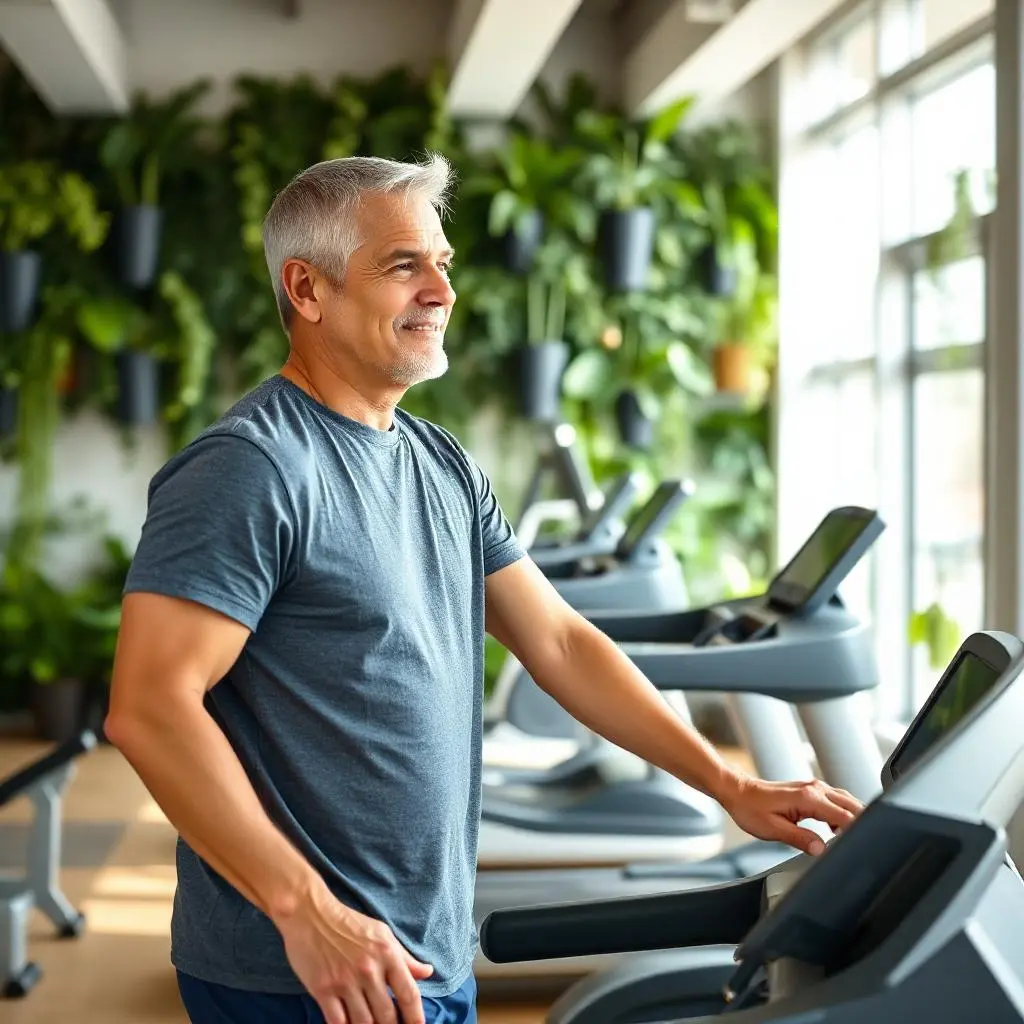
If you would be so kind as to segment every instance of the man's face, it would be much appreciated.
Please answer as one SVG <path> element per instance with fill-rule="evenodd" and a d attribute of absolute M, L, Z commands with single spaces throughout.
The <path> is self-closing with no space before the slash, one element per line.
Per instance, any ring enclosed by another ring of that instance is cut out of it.
<path fill-rule="evenodd" d="M 456 297 L 447 277 L 453 256 L 438 215 L 429 202 L 417 196 L 369 196 L 359 213 L 362 243 L 349 260 L 343 285 L 324 298 L 322 305 L 325 336 L 343 362 L 354 361 L 383 375 L 390 383 L 405 387 L 440 376 L 447 370 L 447 357 L 443 347 L 444 334 Z"/>

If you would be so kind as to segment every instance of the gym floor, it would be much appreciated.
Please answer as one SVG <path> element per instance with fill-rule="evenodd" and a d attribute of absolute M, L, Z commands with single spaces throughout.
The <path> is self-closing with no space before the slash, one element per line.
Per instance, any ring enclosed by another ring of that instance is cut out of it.
<path fill-rule="evenodd" d="M 27 999 L 0 1003 L 4 1024 L 40 1024 L 45 1021 L 73 1020 L 80 1024 L 187 1024 L 168 959 L 168 934 L 174 885 L 174 831 L 118 751 L 103 745 L 82 759 L 64 800 L 64 892 L 87 917 L 86 933 L 77 940 L 60 940 L 47 920 L 36 912 L 30 936 L 30 955 L 43 969 L 43 978 Z M 31 806 L 23 798 L 0 810 L 0 872 L 20 869 Z M 480 1004 L 479 1024 L 542 1024 L 547 1005 Z M 49 745 L 30 740 L 4 737 L 0 745 L 0 778 L 44 753 Z"/>

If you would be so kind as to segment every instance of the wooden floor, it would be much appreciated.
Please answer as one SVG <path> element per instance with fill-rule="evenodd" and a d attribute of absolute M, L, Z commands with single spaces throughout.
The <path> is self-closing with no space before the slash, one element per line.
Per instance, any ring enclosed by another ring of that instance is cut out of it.
<path fill-rule="evenodd" d="M 76 941 L 56 938 L 48 921 L 36 912 L 30 937 L 30 956 L 42 966 L 45 975 L 27 999 L 0 1002 L 0 1020 L 5 1024 L 39 1024 L 68 1021 L 84 1024 L 187 1024 L 169 961 L 168 935 L 174 886 L 174 832 L 121 755 L 112 747 L 100 747 L 81 760 L 63 804 L 68 853 L 75 852 L 63 872 L 63 888 L 74 904 L 88 916 L 86 933 Z M 542 1024 L 547 1006 L 480 1003 L 480 1024 Z M 0 778 L 33 759 L 48 748 L 36 742 L 0 738 Z M 10 837 L 29 816 L 30 806 L 24 799 L 0 809 L 0 833 Z M 14 856 L 9 840 L 0 852 L 7 862 Z"/>

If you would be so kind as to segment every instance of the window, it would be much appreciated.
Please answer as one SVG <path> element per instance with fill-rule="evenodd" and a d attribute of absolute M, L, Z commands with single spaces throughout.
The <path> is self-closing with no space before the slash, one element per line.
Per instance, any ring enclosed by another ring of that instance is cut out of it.
<path fill-rule="evenodd" d="M 889 527 L 872 554 L 842 588 L 845 603 L 872 623 L 881 676 L 875 704 L 878 717 L 908 720 L 937 680 L 935 664 L 955 641 L 984 624 L 984 452 L 987 285 L 984 221 L 994 204 L 995 86 L 989 29 L 992 0 L 871 0 L 785 58 L 781 80 L 780 329 L 779 518 L 780 557 L 797 542 L 797 531 L 814 524 L 827 508 L 847 502 L 877 507 Z M 921 642 L 919 628 L 926 613 L 932 632 Z"/>

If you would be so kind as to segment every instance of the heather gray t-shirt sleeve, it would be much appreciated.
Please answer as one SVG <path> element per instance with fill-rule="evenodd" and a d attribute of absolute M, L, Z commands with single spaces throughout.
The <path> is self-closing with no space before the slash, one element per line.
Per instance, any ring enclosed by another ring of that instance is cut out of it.
<path fill-rule="evenodd" d="M 126 591 L 149 591 L 201 603 L 255 630 L 275 591 L 290 574 L 296 538 L 295 519 L 287 489 L 273 461 L 253 442 L 237 434 L 212 434 L 196 442 L 155 477 L 150 488 L 148 514 L 127 581 Z"/>
<path fill-rule="evenodd" d="M 524 553 L 507 518 L 498 501 L 489 478 L 472 458 L 467 456 L 476 488 L 479 503 L 485 575 L 489 575 L 521 558 Z"/>

